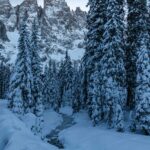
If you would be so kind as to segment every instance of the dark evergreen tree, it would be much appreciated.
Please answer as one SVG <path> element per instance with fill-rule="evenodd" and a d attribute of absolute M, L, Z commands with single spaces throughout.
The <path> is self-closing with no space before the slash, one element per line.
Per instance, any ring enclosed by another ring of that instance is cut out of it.
<path fill-rule="evenodd" d="M 63 95 L 62 99 L 63 105 L 70 105 L 71 107 L 72 103 L 72 89 L 73 83 L 72 85 L 73 73 L 73 68 L 70 56 L 68 55 L 68 51 L 66 51 L 66 53 L 64 63 L 64 82 Z"/>
<path fill-rule="evenodd" d="M 33 81 L 32 82 L 32 89 L 33 105 L 33 111 L 37 117 L 36 131 L 33 131 L 37 134 L 40 134 L 42 132 L 43 116 L 43 112 L 42 91 L 42 86 L 43 84 L 41 78 L 42 69 L 41 64 L 41 60 L 39 56 L 39 52 L 40 52 L 38 44 L 38 28 L 36 20 L 34 20 L 32 28 L 31 41 L 31 49 L 30 47 L 31 53 L 31 65 Z"/>
<path fill-rule="evenodd" d="M 107 12 L 106 10 L 107 21 L 105 25 L 103 37 L 104 38 L 103 43 L 103 56 L 99 63 L 100 71 L 99 77 L 100 77 L 101 88 L 100 90 L 102 95 L 101 96 L 103 102 L 104 108 L 103 107 L 104 114 L 104 118 L 108 123 L 109 127 L 114 127 L 115 123 L 114 120 L 116 113 L 116 105 L 121 105 L 119 106 L 123 107 L 125 102 L 126 102 L 126 82 L 125 84 L 126 74 L 124 60 L 125 55 L 124 52 L 124 39 L 123 35 L 124 29 L 124 18 L 122 14 L 123 14 L 123 2 L 122 2 L 118 0 L 109 0 L 107 4 Z"/>
<path fill-rule="evenodd" d="M 45 69 L 45 74 L 44 72 L 45 75 L 43 91 L 43 97 L 45 109 L 47 109 L 51 107 L 52 107 L 53 103 L 53 101 L 51 99 L 51 82 L 53 74 L 52 67 L 52 61 L 50 58 L 49 65 L 50 66 L 46 66 Z"/>
<path fill-rule="evenodd" d="M 5 99 L 7 96 L 9 87 L 10 77 L 10 69 L 9 65 L 6 64 L 4 60 L 0 60 L 0 99 Z"/>
<path fill-rule="evenodd" d="M 99 73 L 100 72 L 96 71 L 91 75 L 90 80 L 91 81 L 89 87 L 89 96 L 91 100 L 90 105 L 88 105 L 88 111 L 89 115 L 91 118 L 94 126 L 98 124 L 100 122 L 101 118 L 101 113 L 100 111 L 102 110 L 100 106 L 99 100 L 100 96 L 99 93 L 100 95 L 99 86 L 100 88 L 99 79 Z"/>
<path fill-rule="evenodd" d="M 33 101 L 31 93 L 32 79 L 31 60 L 31 55 L 30 51 L 31 49 L 30 47 L 29 34 L 27 30 L 26 19 L 27 18 L 25 14 L 21 27 L 20 28 L 20 34 L 18 50 L 19 50 L 15 64 L 15 66 L 12 77 L 11 76 L 10 87 L 10 98 L 12 102 L 12 110 L 16 110 L 17 108 L 16 101 L 14 100 L 19 99 L 23 105 L 23 108 L 25 113 L 30 112 L 33 105 Z M 18 94 L 18 90 L 19 92 L 21 94 Z M 20 96 L 20 98 L 17 97 Z"/>
<path fill-rule="evenodd" d="M 100 59 L 102 55 L 101 50 L 102 49 L 98 49 L 99 46 L 102 41 L 103 34 L 104 30 L 104 24 L 106 20 L 105 14 L 106 6 L 106 0 L 89 0 L 89 5 L 90 9 L 87 18 L 87 25 L 88 31 L 85 44 L 86 46 L 86 51 L 82 61 L 82 83 L 81 81 L 82 87 L 82 101 L 84 104 L 85 105 L 90 105 L 90 101 L 91 101 L 88 95 L 89 91 L 88 91 L 90 83 L 90 78 L 91 74 L 95 71 L 95 65 Z"/>
<path fill-rule="evenodd" d="M 137 75 L 136 68 L 136 60 L 137 62 L 136 53 L 137 49 L 139 46 L 137 42 L 138 40 L 139 35 L 143 32 L 143 23 L 142 25 L 141 20 L 143 17 L 143 11 L 145 14 L 146 8 L 146 0 L 127 0 L 128 6 L 128 15 L 127 20 L 128 24 L 127 35 L 127 44 L 126 57 L 126 61 L 127 79 L 128 91 L 127 106 L 129 106 L 131 108 L 135 108 L 135 97 L 136 79 L 136 73 Z"/>
<path fill-rule="evenodd" d="M 146 134 L 150 134 L 150 128 L 149 130 L 150 122 L 150 117 L 149 119 L 150 112 L 149 107 L 150 109 L 150 97 L 149 99 L 150 93 L 150 60 L 149 53 L 150 49 L 149 45 L 150 41 L 149 26 L 149 16 L 148 11 L 146 5 L 146 1 L 141 1 L 142 8 L 140 9 L 141 19 L 140 17 L 139 22 L 141 25 L 141 32 L 137 40 L 137 44 L 138 46 L 136 50 L 137 52 L 137 56 L 136 69 L 137 67 L 136 73 L 137 71 L 136 86 L 135 95 L 136 109 L 135 122 L 135 126 L 137 130 L 141 130 Z"/>
<path fill-rule="evenodd" d="M 138 50 L 137 67 L 137 80 L 136 97 L 136 106 L 137 104 L 136 111 L 136 122 L 135 120 L 137 130 L 143 130 L 146 134 L 150 134 L 150 128 L 149 130 L 150 122 L 150 117 L 149 119 L 150 112 L 149 107 L 150 109 L 150 64 L 149 51 L 148 47 L 149 41 L 148 39 L 150 38 L 147 33 L 147 35 L 144 35 L 144 38 L 143 36 L 139 39 L 141 44 L 140 48 Z"/>
<path fill-rule="evenodd" d="M 73 79 L 72 84 L 73 82 L 72 95 L 72 106 L 74 113 L 79 112 L 81 108 L 81 99 L 80 101 L 81 95 L 80 97 L 81 93 L 81 84 L 80 86 L 81 80 L 81 73 L 79 72 L 79 68 L 78 64 L 74 64 L 73 71 Z"/>

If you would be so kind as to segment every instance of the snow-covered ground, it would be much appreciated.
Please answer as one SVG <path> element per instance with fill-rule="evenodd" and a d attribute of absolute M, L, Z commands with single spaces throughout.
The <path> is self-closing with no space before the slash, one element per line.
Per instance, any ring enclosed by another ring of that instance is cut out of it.
<path fill-rule="evenodd" d="M 103 126 L 97 127 L 93 127 L 90 120 L 87 115 L 84 111 L 83 111 L 75 115 L 74 116 L 75 125 L 62 131 L 60 131 L 59 136 L 60 141 L 64 144 L 64 150 L 150 150 L 150 137 L 148 136 L 141 135 L 129 133 L 119 133 L 113 130 L 108 130 Z M 33 114 L 28 114 L 23 117 L 23 121 L 20 120 L 6 108 L 6 101 L 0 101 L 0 150 L 55 150 L 59 149 L 43 141 L 39 138 L 33 135 L 34 134 L 30 131 L 30 127 L 34 118 Z M 44 136 L 50 133 L 50 132 L 61 124 L 63 120 L 61 115 L 51 110 L 49 110 L 44 113 L 44 128 L 43 132 Z M 64 107 L 66 108 L 61 108 L 60 112 L 67 115 L 72 117 L 72 109 L 68 107 Z"/>
<path fill-rule="evenodd" d="M 119 133 L 113 130 L 109 130 L 103 127 L 92 127 L 91 121 L 89 119 L 86 113 L 84 112 L 83 112 L 76 115 L 75 116 L 75 120 L 77 124 L 70 128 L 65 130 L 60 133 L 60 141 L 61 139 L 64 143 L 65 148 L 66 146 L 66 150 L 150 150 L 150 137 L 148 136 L 132 134 L 133 133 Z"/>
<path fill-rule="evenodd" d="M 24 122 L 20 120 L 6 108 L 6 101 L 0 101 L 0 150 L 57 150 L 57 148 L 43 141 L 38 137 L 33 135 L 33 134 L 29 128 L 28 129 L 30 123 L 32 122 Z M 24 121 L 29 121 L 31 116 L 32 115 L 28 115 L 28 119 L 27 116 L 24 118 Z M 56 120 L 54 121 L 58 122 L 59 118 L 55 115 Z M 50 116 L 52 116 L 51 113 Z M 53 112 L 52 114 L 54 114 Z M 51 127 L 51 124 L 50 125 Z"/>
<path fill-rule="evenodd" d="M 60 114 L 57 113 L 52 110 L 47 110 L 44 114 L 44 123 L 43 136 L 46 136 L 47 135 L 58 126 L 62 123 L 63 120 Z"/>

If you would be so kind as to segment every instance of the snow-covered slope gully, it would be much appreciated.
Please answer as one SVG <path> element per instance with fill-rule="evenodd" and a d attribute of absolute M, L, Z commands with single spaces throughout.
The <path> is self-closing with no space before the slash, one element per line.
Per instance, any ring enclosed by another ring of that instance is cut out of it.
<path fill-rule="evenodd" d="M 61 113 L 59 114 L 62 116 L 63 120 L 62 124 L 57 127 L 56 129 L 52 130 L 50 134 L 46 136 L 47 138 L 48 143 L 49 143 L 59 148 L 60 149 L 64 149 L 64 147 L 63 143 L 59 138 L 59 133 L 64 130 L 73 126 L 74 124 L 75 126 L 74 118 L 71 116 Z"/>

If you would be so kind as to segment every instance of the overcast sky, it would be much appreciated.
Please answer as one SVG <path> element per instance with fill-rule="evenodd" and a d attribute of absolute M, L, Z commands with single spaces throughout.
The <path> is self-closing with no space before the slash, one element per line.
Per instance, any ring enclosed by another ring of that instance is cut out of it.
<path fill-rule="evenodd" d="M 76 9 L 74 8 L 79 7 L 83 10 L 88 10 L 88 7 L 87 9 L 86 5 L 88 1 L 89 0 L 66 0 L 68 4 L 71 8 L 72 9 Z M 18 4 L 22 3 L 23 0 L 10 0 L 10 1 L 14 7 L 15 6 Z M 43 0 L 38 0 L 38 2 L 41 6 L 43 4 Z"/>
<path fill-rule="evenodd" d="M 74 8 L 79 7 L 83 10 L 88 10 L 86 6 L 88 1 L 89 0 L 66 0 L 69 6 L 73 9 L 76 9 Z"/>

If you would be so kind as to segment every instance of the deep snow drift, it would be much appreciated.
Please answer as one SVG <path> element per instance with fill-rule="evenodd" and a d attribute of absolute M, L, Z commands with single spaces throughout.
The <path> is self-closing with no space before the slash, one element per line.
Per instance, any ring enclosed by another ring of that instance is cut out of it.
<path fill-rule="evenodd" d="M 93 127 L 90 120 L 85 112 L 81 112 L 81 113 L 75 115 L 75 117 L 76 125 L 68 129 L 61 132 L 60 135 L 60 140 L 64 142 L 64 146 L 66 147 L 66 150 L 150 150 L 150 137 L 148 136 L 134 134 L 128 133 L 120 133 L 113 130 L 109 130 L 105 128 L 107 127 Z"/>
<path fill-rule="evenodd" d="M 150 137 L 148 136 L 134 134 L 128 133 L 118 133 L 113 130 L 109 130 L 102 126 L 100 127 L 93 127 L 90 120 L 87 115 L 84 111 L 74 115 L 72 115 L 72 110 L 68 107 L 62 108 L 60 112 L 74 118 L 76 124 L 71 127 L 59 132 L 59 137 L 60 141 L 64 144 L 65 150 L 150 150 Z M 0 127 L 1 125 L 0 132 L 0 150 L 55 150 L 59 149 L 43 141 L 39 138 L 33 135 L 33 133 L 29 130 L 34 121 L 34 117 L 31 113 L 23 117 L 23 121 L 20 120 L 6 108 L 6 101 L 0 101 Z M 44 113 L 44 124 L 43 135 L 45 136 L 49 134 L 53 130 L 62 124 L 63 120 L 61 115 L 51 110 L 49 110 Z"/>
<path fill-rule="evenodd" d="M 0 102 L 0 141 L 0 150 L 57 150 L 57 148 L 45 142 L 44 142 L 39 138 L 33 135 L 33 134 L 28 127 L 32 124 L 31 120 L 30 119 L 31 115 L 29 115 L 27 119 L 25 116 L 24 121 L 27 121 L 25 122 L 24 122 L 20 120 L 6 108 L 6 101 L 2 102 Z M 57 122 L 58 124 L 58 119 L 56 115 L 54 115 L 55 119 L 55 123 Z M 52 114 L 54 114 L 53 112 Z M 51 115 L 50 116 L 51 118 Z"/>

